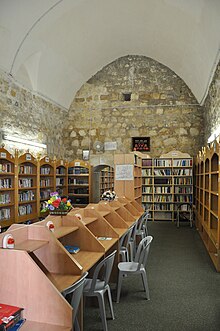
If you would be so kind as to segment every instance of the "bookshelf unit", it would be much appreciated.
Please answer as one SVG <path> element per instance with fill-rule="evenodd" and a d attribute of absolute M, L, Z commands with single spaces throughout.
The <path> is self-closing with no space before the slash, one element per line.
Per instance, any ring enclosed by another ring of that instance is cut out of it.
<path fill-rule="evenodd" d="M 92 193 L 93 198 L 93 202 L 99 202 L 101 197 L 104 192 L 110 190 L 110 191 L 114 191 L 114 168 L 108 165 L 98 165 L 93 168 L 93 176 L 92 174 L 93 182 L 93 195 Z"/>
<path fill-rule="evenodd" d="M 192 204 L 193 190 L 193 184 L 192 169 L 193 161 L 189 154 L 177 151 L 173 151 L 164 155 L 159 158 L 142 158 L 142 203 L 144 208 L 149 210 L 151 220 L 167 220 L 172 221 L 176 220 L 178 206 L 182 203 L 182 207 L 179 207 L 179 213 L 186 212 L 186 205 L 190 206 Z"/>
<path fill-rule="evenodd" d="M 39 189 L 38 178 L 38 161 L 34 156 L 29 153 L 26 153 L 18 157 L 17 154 L 15 160 L 16 165 L 15 169 L 15 173 L 17 180 L 15 183 L 16 190 L 15 191 L 15 199 L 19 200 L 15 206 L 16 213 L 15 220 L 19 223 L 23 222 L 36 220 L 38 217 L 38 211 L 39 205 L 38 207 L 39 200 L 38 196 L 39 192 L 38 187 Z"/>
<path fill-rule="evenodd" d="M 220 272 L 220 226 L 219 222 L 220 212 L 220 205 L 219 196 L 220 192 L 219 175 L 219 151 L 220 153 L 219 141 L 215 141 L 208 147 L 203 148 L 201 152 L 197 155 L 195 168 L 196 172 L 195 189 L 196 193 L 195 202 L 196 225 L 213 263 L 217 271 Z"/>
<path fill-rule="evenodd" d="M 55 177 L 55 184 L 56 188 L 55 190 L 62 196 L 67 196 L 68 194 L 68 163 L 63 161 L 64 160 L 57 160 L 55 164 L 56 164 Z"/>
<path fill-rule="evenodd" d="M 53 160 L 52 160 L 47 156 L 46 156 L 39 160 L 39 172 L 40 179 L 39 177 L 40 188 L 39 186 L 40 192 L 40 210 L 45 207 L 45 201 L 46 201 L 51 198 L 50 197 L 50 193 L 54 191 L 55 187 L 54 186 L 54 167 L 55 165 Z M 44 216 L 47 214 L 45 213 L 46 214 L 40 214 Z"/>
<path fill-rule="evenodd" d="M 84 207 L 88 204 L 90 203 L 91 199 L 91 167 L 89 163 L 80 160 L 77 160 L 70 162 L 68 166 L 68 195 L 71 200 L 73 206 L 76 207 Z"/>
<path fill-rule="evenodd" d="M 114 185 L 115 191 L 118 196 L 125 196 L 132 200 L 136 200 L 141 205 L 142 187 L 142 176 L 141 172 L 142 164 L 142 160 L 138 152 L 134 152 L 129 154 L 115 154 L 114 158 L 115 178 Z"/>
<path fill-rule="evenodd" d="M 101 170 L 100 171 L 100 184 L 99 188 L 100 192 L 100 198 L 104 192 L 108 190 L 113 191 L 114 191 L 114 168 L 110 166 L 106 166 Z"/>
<path fill-rule="evenodd" d="M 15 164 L 15 160 L 12 154 L 10 154 L 7 150 L 2 147 L 0 150 L 0 227 L 10 226 L 14 222 L 15 216 Z"/>

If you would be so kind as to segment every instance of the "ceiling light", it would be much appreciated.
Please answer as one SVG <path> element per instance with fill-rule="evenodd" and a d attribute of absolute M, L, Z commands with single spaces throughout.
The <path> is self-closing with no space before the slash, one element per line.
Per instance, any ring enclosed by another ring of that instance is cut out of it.
<path fill-rule="evenodd" d="M 8 134 L 4 134 L 3 137 L 4 140 L 8 140 L 8 141 L 21 143 L 29 146 L 32 146 L 40 148 L 45 148 L 46 150 L 47 146 L 47 145 L 42 143 L 34 142 L 30 140 L 25 139 L 14 136 L 12 136 Z"/>

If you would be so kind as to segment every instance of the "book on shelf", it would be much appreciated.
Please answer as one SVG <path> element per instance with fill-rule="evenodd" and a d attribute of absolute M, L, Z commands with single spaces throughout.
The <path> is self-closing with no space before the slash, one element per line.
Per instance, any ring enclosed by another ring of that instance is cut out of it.
<path fill-rule="evenodd" d="M 0 331 L 10 331 L 15 324 L 19 322 L 22 318 L 22 314 L 23 308 L 18 307 L 0 303 Z"/>
<path fill-rule="evenodd" d="M 80 248 L 78 246 L 66 245 L 64 246 L 66 250 L 70 253 L 74 253 L 75 254 L 79 252 L 80 250 Z"/>

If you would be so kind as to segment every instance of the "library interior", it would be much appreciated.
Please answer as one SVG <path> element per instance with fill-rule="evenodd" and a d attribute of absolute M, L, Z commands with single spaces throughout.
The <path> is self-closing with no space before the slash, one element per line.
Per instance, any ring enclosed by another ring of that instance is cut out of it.
<path fill-rule="evenodd" d="M 0 199 L 0 331 L 99 331 L 147 330 L 152 331 L 220 331 L 220 33 L 220 0 L 214 0 L 144 0 L 136 1 L 78 0 L 12 1 L 2 0 L 0 6 Z"/>

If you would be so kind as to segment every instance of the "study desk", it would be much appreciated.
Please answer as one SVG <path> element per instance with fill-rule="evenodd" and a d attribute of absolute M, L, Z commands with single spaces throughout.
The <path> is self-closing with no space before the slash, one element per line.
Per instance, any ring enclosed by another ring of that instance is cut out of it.
<path fill-rule="evenodd" d="M 27 320 L 21 329 L 23 331 L 28 330 L 41 330 L 46 326 L 48 330 L 58 330 L 67 331 L 71 330 L 72 324 L 72 308 L 62 295 L 61 291 L 75 282 L 81 277 L 82 269 L 65 251 L 64 247 L 58 243 L 56 238 L 44 227 L 33 225 L 20 225 L 11 228 L 0 235 L 0 242 L 2 242 L 3 237 L 9 233 L 12 234 L 15 241 L 15 245 L 14 249 L 0 249 L 0 266 L 8 266 L 0 269 L 0 297 L 2 302 L 24 308 L 24 316 Z"/>

